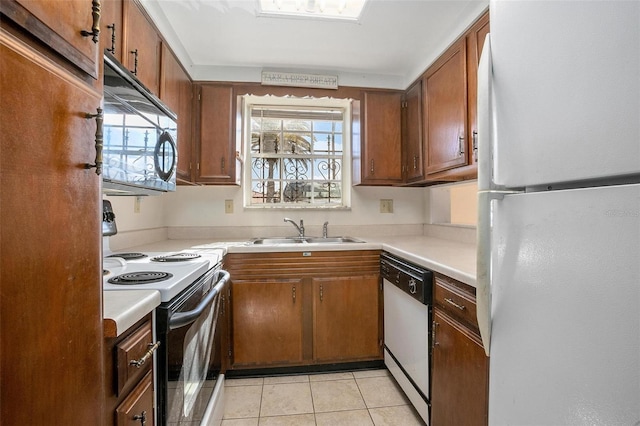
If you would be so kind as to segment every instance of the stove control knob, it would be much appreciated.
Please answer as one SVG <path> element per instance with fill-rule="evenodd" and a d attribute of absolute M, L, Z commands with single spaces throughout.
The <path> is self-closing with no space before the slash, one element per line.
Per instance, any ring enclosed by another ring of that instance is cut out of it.
<path fill-rule="evenodd" d="M 411 294 L 416 294 L 417 290 L 417 284 L 414 278 L 411 278 L 409 282 L 409 290 Z"/>

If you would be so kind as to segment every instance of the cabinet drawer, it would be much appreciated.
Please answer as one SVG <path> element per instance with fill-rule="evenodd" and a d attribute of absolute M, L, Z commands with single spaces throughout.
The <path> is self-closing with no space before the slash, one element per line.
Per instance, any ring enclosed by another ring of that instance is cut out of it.
<path fill-rule="evenodd" d="M 116 390 L 118 395 L 132 384 L 138 381 L 143 374 L 150 369 L 153 363 L 151 357 L 147 355 L 151 347 L 153 346 L 151 322 L 146 322 L 127 337 L 116 345 L 115 356 L 115 364 L 117 372 L 116 377 Z"/>
<path fill-rule="evenodd" d="M 464 285 L 460 283 L 454 283 L 454 281 L 445 277 L 436 275 L 435 282 L 435 303 L 441 306 L 444 310 L 473 328 L 477 330 L 476 306 L 475 295 L 461 288 Z"/>
<path fill-rule="evenodd" d="M 154 425 L 153 388 L 152 371 L 149 371 L 140 382 L 121 403 L 116 409 L 116 426 L 150 425 Z"/>

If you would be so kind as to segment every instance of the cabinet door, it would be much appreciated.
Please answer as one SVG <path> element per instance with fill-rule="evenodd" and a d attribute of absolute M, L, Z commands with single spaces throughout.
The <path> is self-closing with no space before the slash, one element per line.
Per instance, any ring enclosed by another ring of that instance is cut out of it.
<path fill-rule="evenodd" d="M 124 0 L 123 5 L 123 20 L 124 30 L 123 35 L 124 51 L 122 57 L 124 65 L 135 74 L 138 79 L 153 93 L 159 95 L 159 89 L 160 51 L 161 40 L 154 27 L 133 0 Z"/>
<path fill-rule="evenodd" d="M 0 193 L 0 281 L 3 287 L 0 302 L 0 335 L 2 383 L 0 387 L 0 417 L 6 425 L 47 424 L 97 424 L 103 406 L 102 363 L 102 324 L 101 211 L 100 178 L 93 169 L 85 169 L 84 165 L 95 160 L 96 120 L 84 118 L 86 113 L 95 113 L 103 95 L 0 29 L 0 91 L 2 99 L 0 110 L 0 179 L 2 186 Z"/>
<path fill-rule="evenodd" d="M 192 83 L 189 77 L 182 67 L 177 59 L 166 45 L 162 45 L 162 63 L 160 97 L 178 116 L 178 150 L 177 177 L 184 181 L 191 181 L 191 165 L 192 161 L 191 128 Z"/>
<path fill-rule="evenodd" d="M 479 61 L 484 44 L 485 38 L 489 31 L 489 16 L 486 12 L 473 26 L 469 31 L 466 39 L 467 47 L 467 71 L 468 93 L 468 112 L 469 130 L 467 134 L 469 136 L 468 151 L 470 154 L 469 164 L 477 164 L 477 73 Z"/>
<path fill-rule="evenodd" d="M 123 57 L 123 49 L 122 38 L 123 40 L 122 11 L 123 8 L 121 0 L 101 0 L 101 4 L 100 37 L 100 56 L 106 50 L 110 52 L 116 59 L 122 63 Z"/>
<path fill-rule="evenodd" d="M 196 183 L 235 183 L 235 152 L 232 140 L 234 130 L 233 119 L 233 87 L 228 85 L 205 84 L 200 87 L 199 94 L 200 109 L 199 114 L 199 141 L 197 149 Z"/>
<path fill-rule="evenodd" d="M 375 185 L 387 185 L 402 182 L 401 127 L 401 92 L 382 92 L 366 91 L 364 95 L 363 138 L 362 147 L 362 184 Z"/>
<path fill-rule="evenodd" d="M 422 127 L 422 80 L 419 80 L 407 90 L 404 98 L 403 107 L 403 135 L 402 142 L 404 154 L 404 161 L 405 181 L 410 182 L 422 179 L 424 175 L 423 170 L 423 150 Z"/>
<path fill-rule="evenodd" d="M 466 48 L 465 39 L 461 38 L 458 42 L 445 52 L 437 62 L 427 71 L 425 79 L 425 98 L 426 174 L 434 173 L 467 164 L 466 134 L 467 112 L 466 83 Z"/>
<path fill-rule="evenodd" d="M 488 420 L 487 402 L 488 376 L 488 360 L 486 356 L 479 336 L 464 325 L 446 314 L 436 306 L 434 314 L 435 339 L 433 353 L 431 412 L 431 421 L 433 425 L 486 425 Z"/>
<path fill-rule="evenodd" d="M 267 279 L 255 281 L 233 280 L 232 285 L 232 335 L 234 351 L 233 365 L 254 365 L 258 366 L 294 364 L 300 364 L 303 358 L 303 323 L 302 316 L 303 294 L 302 281 L 298 279 Z"/>
<path fill-rule="evenodd" d="M 359 276 L 334 278 L 313 278 L 313 314 L 314 318 L 313 341 L 314 362 L 380 358 L 381 352 L 381 336 L 379 319 L 380 288 L 378 275 Z"/>
<path fill-rule="evenodd" d="M 1 12 L 41 41 L 95 79 L 98 79 L 98 43 L 93 41 L 93 36 L 82 36 L 81 31 L 92 31 L 94 23 L 98 24 L 100 15 L 99 6 L 94 10 L 95 4 L 90 0 L 66 0 L 62 6 L 59 2 L 48 0 L 1 0 L 0 5 Z M 94 11 L 97 14 L 94 22 Z"/>
<path fill-rule="evenodd" d="M 130 426 L 151 425 L 155 424 L 154 419 L 153 375 L 150 370 L 116 409 L 116 426 Z"/>

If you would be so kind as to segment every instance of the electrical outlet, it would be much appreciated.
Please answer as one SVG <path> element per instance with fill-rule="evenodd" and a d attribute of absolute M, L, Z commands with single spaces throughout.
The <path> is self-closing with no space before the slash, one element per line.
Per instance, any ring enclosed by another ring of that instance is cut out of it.
<path fill-rule="evenodd" d="M 393 213 L 393 200 L 391 199 L 380 199 L 380 213 Z"/>
<path fill-rule="evenodd" d="M 233 213 L 234 206 L 233 205 L 233 200 L 225 200 L 225 212 L 226 214 L 230 214 Z"/>

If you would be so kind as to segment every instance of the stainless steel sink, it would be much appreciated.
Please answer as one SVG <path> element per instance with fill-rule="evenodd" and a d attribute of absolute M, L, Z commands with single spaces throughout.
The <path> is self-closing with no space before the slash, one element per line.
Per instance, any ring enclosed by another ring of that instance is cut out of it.
<path fill-rule="evenodd" d="M 308 244 L 317 243 L 331 244 L 354 243 L 363 243 L 364 241 L 351 237 L 339 236 L 341 237 L 267 237 L 263 237 L 250 240 L 250 244 L 270 245 L 275 244 L 299 244 L 310 243 Z"/>
<path fill-rule="evenodd" d="M 363 243 L 364 241 L 351 237 L 309 237 L 305 239 L 309 243 L 334 243 L 332 244 L 339 243 Z"/>
<path fill-rule="evenodd" d="M 256 238 L 250 241 L 253 244 L 260 244 L 264 245 L 277 244 L 294 244 L 305 243 L 307 242 L 305 238 L 295 237 L 271 237 L 267 238 Z"/>

